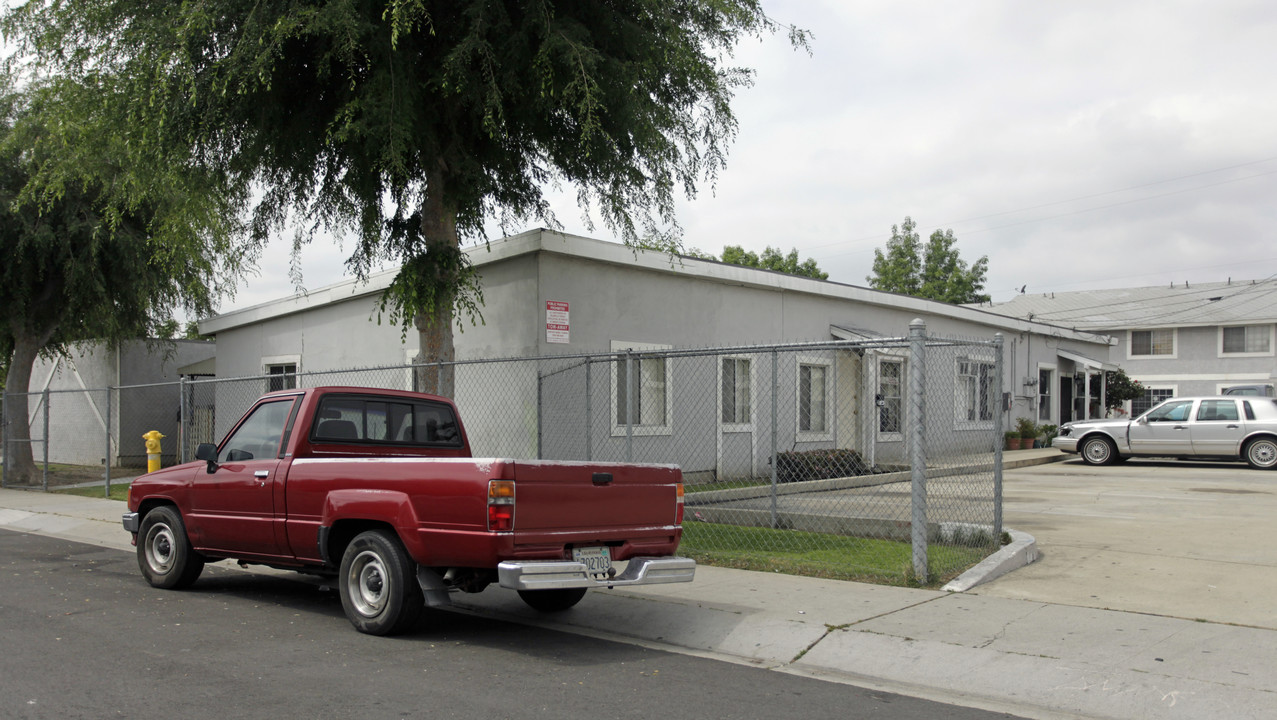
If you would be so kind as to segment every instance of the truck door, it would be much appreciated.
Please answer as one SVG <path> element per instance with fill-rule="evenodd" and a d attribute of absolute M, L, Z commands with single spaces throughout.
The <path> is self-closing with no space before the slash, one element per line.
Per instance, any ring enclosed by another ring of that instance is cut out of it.
<path fill-rule="evenodd" d="M 1131 423 L 1128 430 L 1130 447 L 1132 454 L 1163 456 L 1191 455 L 1193 453 L 1189 422 L 1194 401 L 1190 400 L 1168 400 L 1137 420 Z"/>
<path fill-rule="evenodd" d="M 190 525 L 194 544 L 202 550 L 231 552 L 237 556 L 252 555 L 272 556 L 281 554 L 282 545 L 275 534 L 275 488 L 280 470 L 283 439 L 296 402 L 295 396 L 261 402 L 241 422 L 224 441 L 219 451 L 217 469 L 212 473 L 199 472 L 192 485 Z"/>

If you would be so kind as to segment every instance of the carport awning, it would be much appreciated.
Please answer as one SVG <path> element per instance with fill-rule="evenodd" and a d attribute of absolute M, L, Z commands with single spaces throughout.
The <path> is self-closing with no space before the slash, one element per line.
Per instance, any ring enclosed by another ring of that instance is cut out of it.
<path fill-rule="evenodd" d="M 1101 370 L 1115 370 L 1119 368 L 1116 365 L 1102 362 L 1068 350 L 1058 349 L 1057 354 L 1058 356 L 1092 369 Z"/>

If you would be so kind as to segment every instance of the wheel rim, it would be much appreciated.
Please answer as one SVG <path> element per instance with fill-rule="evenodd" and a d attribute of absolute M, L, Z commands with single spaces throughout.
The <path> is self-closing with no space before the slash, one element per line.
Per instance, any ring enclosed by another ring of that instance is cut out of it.
<path fill-rule="evenodd" d="M 165 574 L 172 569 L 174 560 L 175 540 L 173 532 L 167 524 L 158 523 L 151 526 L 146 536 L 144 545 L 147 564 L 156 574 Z"/>
<path fill-rule="evenodd" d="M 386 568 L 381 557 L 373 551 L 364 551 L 354 558 L 346 579 L 348 594 L 356 611 L 364 617 L 375 617 L 386 607 L 389 591 Z"/>
<path fill-rule="evenodd" d="M 1084 449 L 1085 458 L 1095 463 L 1104 463 L 1109 459 L 1111 452 L 1108 443 L 1102 440 L 1088 440 Z"/>
<path fill-rule="evenodd" d="M 1263 440 L 1253 442 L 1248 449 L 1248 456 L 1251 462 L 1255 465 L 1263 467 L 1271 467 L 1277 464 L 1277 444 L 1271 441 Z"/>

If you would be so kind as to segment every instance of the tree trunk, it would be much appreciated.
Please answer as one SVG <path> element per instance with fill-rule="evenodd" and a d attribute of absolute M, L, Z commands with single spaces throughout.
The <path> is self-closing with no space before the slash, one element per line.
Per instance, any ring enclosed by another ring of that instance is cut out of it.
<path fill-rule="evenodd" d="M 6 403 L 5 408 L 7 414 L 5 418 L 7 445 L 4 449 L 4 459 L 6 464 L 7 482 L 15 484 L 34 484 L 39 475 L 35 462 L 31 440 L 28 391 L 34 364 L 42 345 L 35 339 L 14 333 L 14 348 L 5 382 Z"/>
<path fill-rule="evenodd" d="M 414 362 L 428 364 L 417 370 L 417 390 L 451 398 L 455 396 L 455 352 L 452 323 L 456 284 L 459 278 L 438 278 L 440 291 L 435 297 L 433 311 L 429 313 L 418 313 L 413 320 L 418 333 L 420 350 Z M 434 171 L 428 174 L 426 194 L 421 211 L 423 235 L 427 254 L 443 255 L 460 251 L 455 212 L 444 199 L 444 170 L 440 162 Z"/>

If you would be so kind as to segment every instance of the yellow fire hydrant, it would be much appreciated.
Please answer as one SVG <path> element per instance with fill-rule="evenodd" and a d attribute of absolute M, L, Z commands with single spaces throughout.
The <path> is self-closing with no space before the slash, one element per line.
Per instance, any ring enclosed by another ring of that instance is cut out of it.
<path fill-rule="evenodd" d="M 145 441 L 145 445 L 147 453 L 147 461 L 148 473 L 158 471 L 161 467 L 161 445 L 160 440 L 165 436 L 158 431 L 153 430 L 146 433 L 142 436 Z"/>

